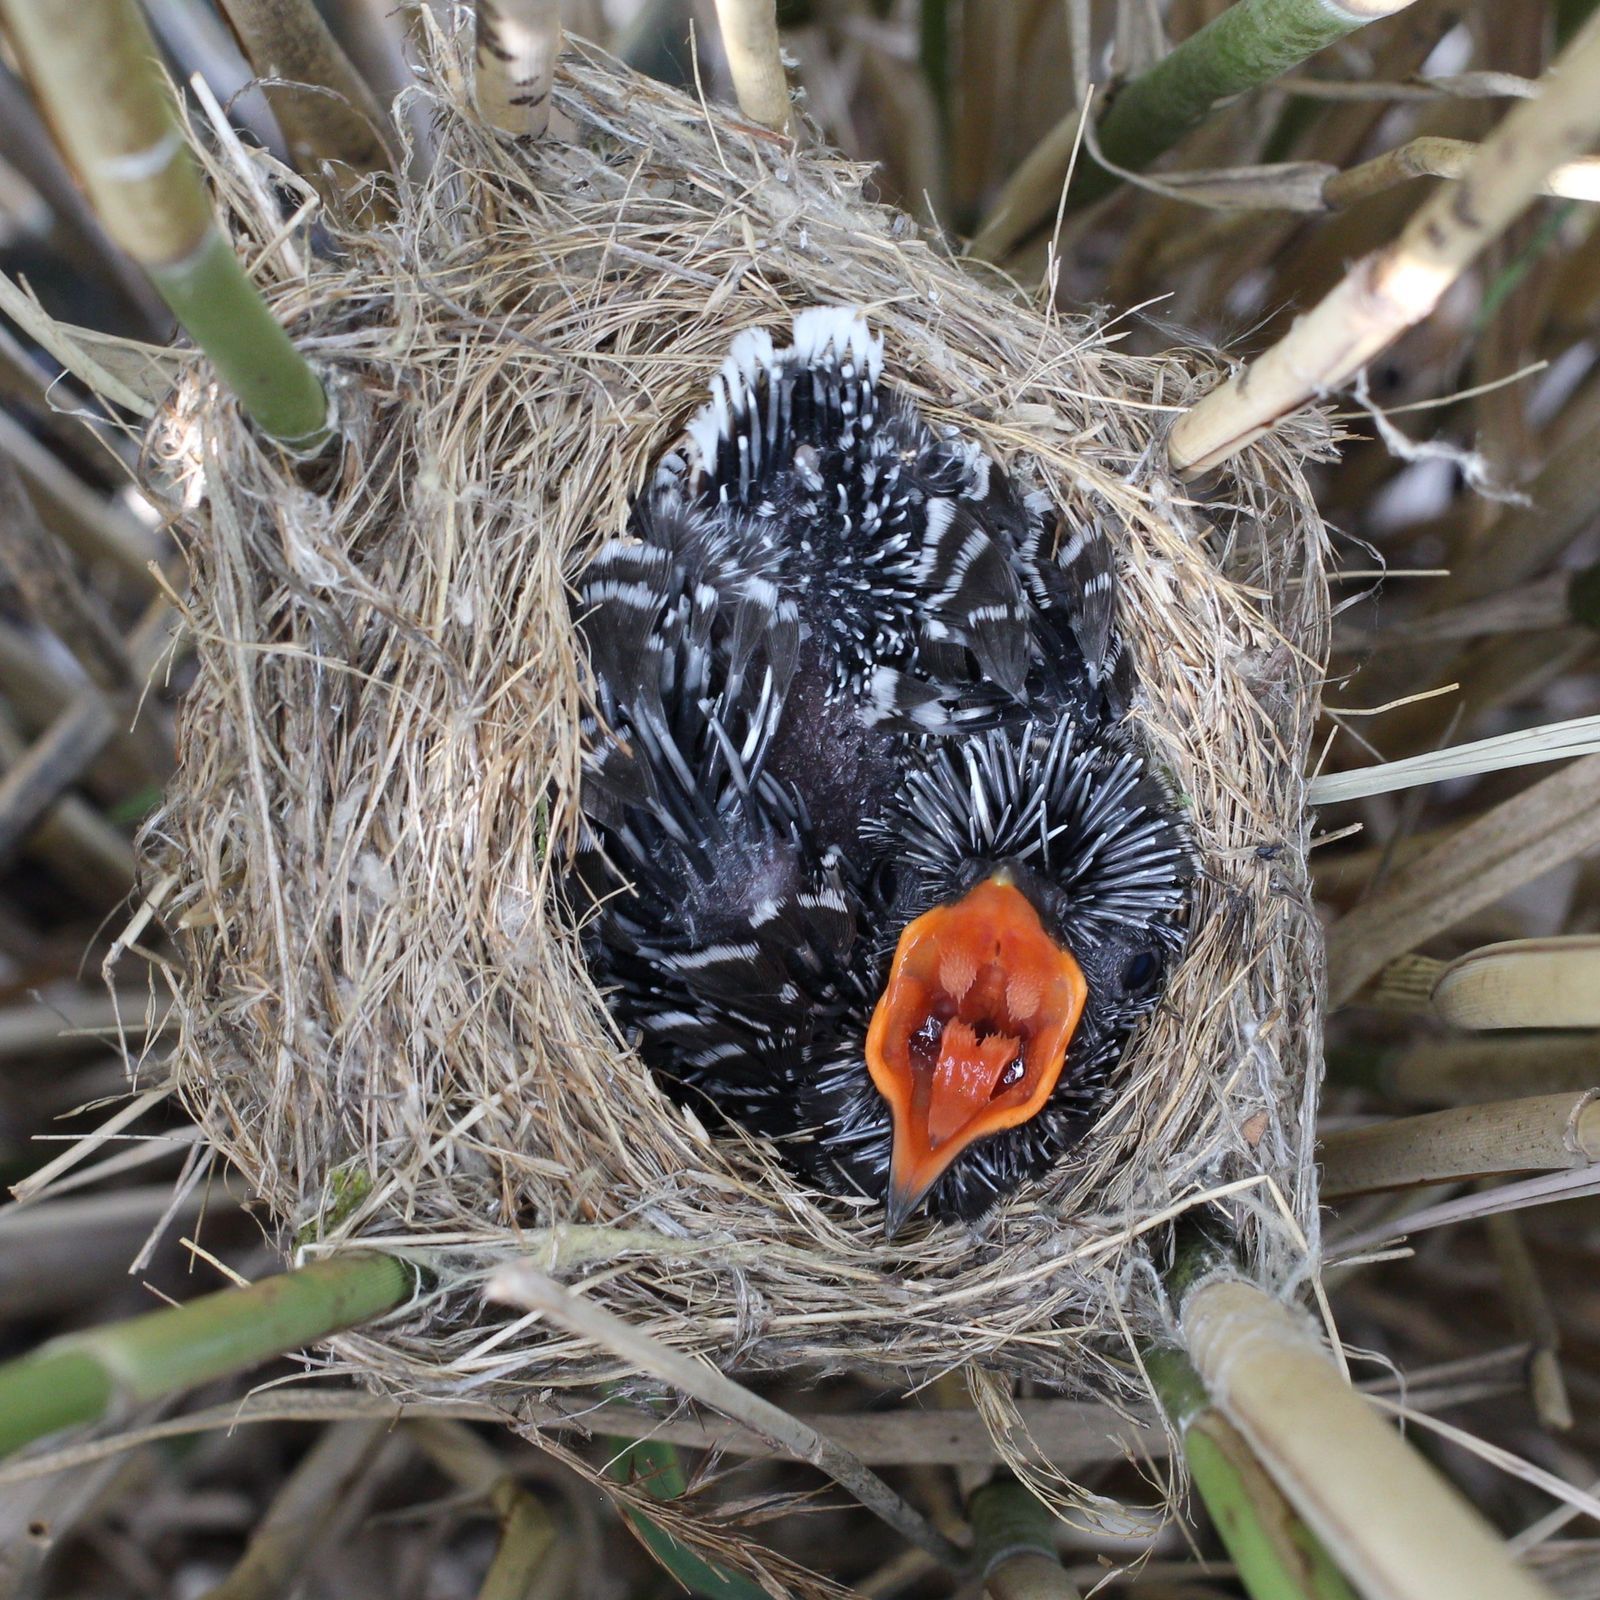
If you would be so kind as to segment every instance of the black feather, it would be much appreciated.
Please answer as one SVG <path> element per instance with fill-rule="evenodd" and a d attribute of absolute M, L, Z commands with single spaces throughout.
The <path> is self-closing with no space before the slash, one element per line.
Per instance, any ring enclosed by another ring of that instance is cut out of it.
<path fill-rule="evenodd" d="M 787 351 L 759 330 L 739 337 L 702 410 L 635 509 L 628 538 L 605 545 L 581 577 L 577 615 L 596 685 L 585 803 L 590 832 L 574 871 L 591 965 L 649 1066 L 677 1091 L 776 1139 L 799 1170 L 828 1188 L 878 1195 L 885 1184 L 891 1123 L 864 1065 L 863 1036 L 906 922 L 1006 865 L 1051 932 L 1075 952 L 1089 981 L 1089 999 L 1052 1099 L 1029 1123 L 970 1145 L 934 1189 L 939 1214 L 970 1218 L 1068 1153 L 1100 1109 L 1131 1027 L 1159 1001 L 1165 974 L 1182 948 L 1191 856 L 1184 827 L 1125 724 L 1133 663 L 1117 625 L 1113 545 L 1100 523 L 1065 529 L 1043 495 L 1022 495 L 1005 470 L 970 441 L 933 431 L 881 378 L 881 349 L 858 314 L 825 308 L 800 314 Z"/>

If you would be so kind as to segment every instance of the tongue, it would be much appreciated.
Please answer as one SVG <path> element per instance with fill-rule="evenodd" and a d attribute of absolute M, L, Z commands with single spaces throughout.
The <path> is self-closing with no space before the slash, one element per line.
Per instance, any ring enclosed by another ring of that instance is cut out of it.
<path fill-rule="evenodd" d="M 935 1148 L 960 1132 L 991 1100 L 1002 1073 L 1020 1055 L 1019 1039 L 994 1033 L 981 1040 L 972 1025 L 954 1018 L 945 1026 L 931 1080 L 926 1123 L 929 1146 Z"/>

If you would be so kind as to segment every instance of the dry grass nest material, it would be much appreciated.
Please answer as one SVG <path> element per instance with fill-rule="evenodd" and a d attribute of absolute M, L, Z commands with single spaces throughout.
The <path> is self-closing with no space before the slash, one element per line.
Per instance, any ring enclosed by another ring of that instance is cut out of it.
<path fill-rule="evenodd" d="M 390 1325 L 343 1340 L 341 1354 L 408 1393 L 578 1385 L 618 1371 L 601 1350 L 480 1299 L 487 1272 L 526 1255 L 645 1331 L 747 1372 L 801 1366 L 928 1375 L 960 1363 L 1119 1398 L 1134 1391 L 1121 1350 L 1162 1316 L 1149 1250 L 1172 1212 L 1222 1188 L 1249 1270 L 1275 1284 L 1304 1269 L 1315 1210 L 1310 1148 L 1320 946 L 1306 888 L 1303 766 L 1328 631 L 1321 531 L 1297 465 L 1327 437 L 1316 421 L 1250 449 L 1200 507 L 1164 474 L 1160 441 L 1170 417 L 1217 377 L 1210 354 L 1123 355 L 1106 330 L 1030 309 L 999 278 L 972 276 L 863 193 L 864 169 L 789 142 L 578 50 L 565 61 L 555 95 L 577 136 L 530 146 L 496 136 L 470 110 L 457 46 L 436 40 L 428 97 L 440 148 L 431 177 L 400 192 L 398 224 L 315 243 L 304 229 L 284 235 L 255 157 L 208 155 L 231 225 L 301 347 L 329 374 L 345 438 L 335 462 L 303 468 L 260 439 L 192 362 L 149 438 L 148 478 L 172 509 L 193 578 L 183 606 L 199 669 L 183 710 L 181 769 L 143 844 L 148 883 L 176 940 L 177 1084 L 208 1137 L 256 1188 L 288 1255 L 376 1245 L 426 1262 L 436 1288 Z M 943 1227 L 886 1245 L 879 1210 L 811 1193 L 754 1144 L 708 1131 L 667 1099 L 616 1034 L 559 908 L 562 849 L 575 823 L 585 676 L 568 610 L 569 583 L 697 406 L 739 328 L 785 329 L 797 307 L 861 304 L 884 337 L 889 374 L 938 423 L 957 423 L 1058 498 L 1070 520 L 1101 515 L 1117 529 L 1123 622 L 1136 641 L 1145 690 L 1138 714 L 1152 750 L 1188 798 L 1203 860 L 1190 952 L 1159 1015 L 1137 1037 L 1114 1105 L 1078 1159 L 973 1230 Z"/>

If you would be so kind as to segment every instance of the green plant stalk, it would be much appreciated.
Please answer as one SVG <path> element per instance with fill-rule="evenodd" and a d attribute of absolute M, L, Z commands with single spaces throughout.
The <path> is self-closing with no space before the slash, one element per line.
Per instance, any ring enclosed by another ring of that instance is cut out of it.
<path fill-rule="evenodd" d="M 134 0 L 0 0 L 0 11 L 64 152 L 77 170 L 107 231 L 146 271 L 180 322 L 265 433 L 298 449 L 312 449 L 328 436 L 328 404 L 321 382 L 273 317 L 220 230 L 157 62 L 159 53 Z"/>
<path fill-rule="evenodd" d="M 974 1569 L 992 1600 L 1081 1600 L 1080 1591 L 1068 1580 L 1055 1549 L 1055 1520 L 1045 1505 L 1022 1484 L 1008 1475 L 997 1477 L 974 1492 L 967 1507 L 973 1533 Z"/>
<path fill-rule="evenodd" d="M 764 1590 L 743 1575 L 709 1563 L 646 1516 L 626 1506 L 623 1515 L 658 1563 L 691 1593 L 713 1600 L 769 1600 Z M 646 1440 L 629 1443 L 614 1439 L 609 1441 L 616 1454 L 609 1469 L 611 1477 L 623 1483 L 636 1479 L 653 1499 L 665 1501 L 679 1498 L 687 1491 L 687 1480 L 676 1446 L 662 1441 Z"/>
<path fill-rule="evenodd" d="M 1213 1408 L 1198 1374 L 1180 1350 L 1167 1347 L 1146 1350 L 1143 1361 L 1166 1413 L 1180 1432 L 1192 1480 L 1252 1600 L 1356 1600 L 1356 1595 L 1319 1540 L 1276 1489 L 1238 1432 Z"/>
<path fill-rule="evenodd" d="M 212 226 L 196 254 L 178 263 L 147 265 L 153 283 L 185 331 L 211 361 L 223 383 L 232 390 L 250 417 L 267 435 L 294 449 L 313 450 L 328 437 L 328 406 L 323 386 L 256 290 L 220 230 Z"/>
<path fill-rule="evenodd" d="M 124 1406 L 161 1398 L 248 1368 L 370 1320 L 402 1304 L 416 1291 L 417 1270 L 395 1257 L 352 1251 L 241 1289 L 223 1290 L 186 1304 L 60 1338 L 29 1355 L 0 1365 L 0 1457 L 61 1428 L 100 1420 Z"/>
<path fill-rule="evenodd" d="M 1383 15 L 1403 9 L 1411 0 L 1239 0 L 1172 50 L 1156 66 L 1117 89 L 1095 128 L 1099 148 L 1110 163 L 1123 170 L 1142 171 L 1226 100 L 1263 85 Z M 1077 138 L 1079 117 L 1075 111 L 1062 120 L 1030 154 L 1008 184 L 969 253 L 983 260 L 997 260 L 1054 212 Z M 1105 196 L 1121 181 L 1115 172 L 1095 159 L 1088 142 L 1084 141 L 1067 203 L 1068 210 L 1079 210 Z"/>

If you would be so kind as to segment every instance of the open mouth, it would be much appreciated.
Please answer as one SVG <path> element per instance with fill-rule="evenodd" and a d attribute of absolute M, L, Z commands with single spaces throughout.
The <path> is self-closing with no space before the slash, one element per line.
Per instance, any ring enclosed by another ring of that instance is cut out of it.
<path fill-rule="evenodd" d="M 894 1132 L 889 1199 L 891 1219 L 911 1211 L 959 1152 L 978 1138 L 1025 1122 L 1042 1107 L 1059 1079 L 1068 1047 L 1088 994 L 1077 960 L 1046 932 L 1033 906 L 1003 871 L 977 885 L 957 902 L 935 908 L 907 926 L 900 938 L 889 977 L 869 1027 L 866 1054 L 870 1075 L 892 1110 Z"/>

